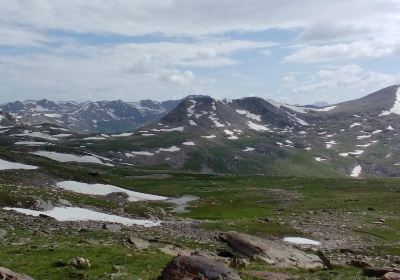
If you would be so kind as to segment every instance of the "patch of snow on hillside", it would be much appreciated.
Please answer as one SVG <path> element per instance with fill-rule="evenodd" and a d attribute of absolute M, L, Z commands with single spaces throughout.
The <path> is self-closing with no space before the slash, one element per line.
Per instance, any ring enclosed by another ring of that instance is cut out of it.
<path fill-rule="evenodd" d="M 61 134 L 52 135 L 55 137 L 60 138 L 72 136 L 72 134 L 64 133 L 59 133 Z"/>
<path fill-rule="evenodd" d="M 145 134 L 141 134 L 141 136 L 153 136 L 156 134 L 148 133 L 143 133 Z"/>
<path fill-rule="evenodd" d="M 225 125 L 219 122 L 221 121 L 217 118 L 216 118 L 214 113 L 212 113 L 209 117 L 210 120 L 214 123 L 215 127 L 225 127 Z"/>
<path fill-rule="evenodd" d="M 325 142 L 326 145 L 326 149 L 327 147 L 328 149 L 332 147 L 332 146 L 337 144 L 337 142 L 332 140 L 333 141 L 329 141 Z"/>
<path fill-rule="evenodd" d="M 29 209 L 19 208 L 4 207 L 3 210 L 14 211 L 23 214 L 31 216 L 39 217 L 41 215 L 45 215 L 53 218 L 57 220 L 62 222 L 67 221 L 95 221 L 115 223 L 119 223 L 128 226 L 138 225 L 146 227 L 150 227 L 159 226 L 161 222 L 156 222 L 149 220 L 133 219 L 99 212 L 83 208 L 75 207 L 56 207 L 50 210 L 46 211 L 38 211 Z"/>
<path fill-rule="evenodd" d="M 377 134 L 382 132 L 382 130 L 376 130 L 371 133 L 373 134 Z"/>
<path fill-rule="evenodd" d="M 321 157 L 315 157 L 315 160 L 319 162 L 323 161 L 327 160 Z"/>
<path fill-rule="evenodd" d="M 33 132 L 28 130 L 24 130 L 22 134 L 17 134 L 13 136 L 23 136 L 21 137 L 27 136 L 25 137 L 39 138 L 48 140 L 53 141 L 58 141 L 58 139 L 47 134 L 40 132 Z"/>
<path fill-rule="evenodd" d="M 241 110 L 237 109 L 236 112 L 242 115 L 246 115 L 246 117 L 257 121 L 261 121 L 261 116 L 259 115 L 254 114 L 249 112 L 250 111 L 245 110 Z"/>
<path fill-rule="evenodd" d="M 339 155 L 343 157 L 346 157 L 350 154 L 348 153 L 340 153 Z"/>
<path fill-rule="evenodd" d="M 187 115 L 188 117 L 192 117 L 195 112 L 194 107 L 195 109 L 196 103 L 196 101 L 194 100 L 190 100 L 188 101 L 192 103 L 193 104 L 188 107 L 187 108 Z"/>
<path fill-rule="evenodd" d="M 263 125 L 261 125 L 251 122 L 253 121 L 248 121 L 248 127 L 251 129 L 258 131 L 271 131 L 270 129 Z"/>
<path fill-rule="evenodd" d="M 251 147 L 247 147 L 241 151 L 246 152 L 250 152 L 255 150 L 256 149 Z"/>
<path fill-rule="evenodd" d="M 134 155 L 149 156 L 153 156 L 154 154 L 154 153 L 146 151 L 132 151 L 129 153 L 124 154 L 129 157 L 130 156 Z"/>
<path fill-rule="evenodd" d="M 211 139 L 216 137 L 216 135 L 210 135 L 206 136 L 200 136 L 207 139 Z"/>
<path fill-rule="evenodd" d="M 378 116 L 384 116 L 389 115 L 393 113 L 395 114 L 399 114 L 400 116 L 400 87 L 399 87 L 396 92 L 396 98 L 392 108 L 388 111 L 384 111 Z"/>
<path fill-rule="evenodd" d="M 312 111 L 323 112 L 327 112 L 332 110 L 336 108 L 336 106 L 327 106 L 329 107 L 319 108 L 307 108 L 307 110 Z"/>
<path fill-rule="evenodd" d="M 362 136 L 357 136 L 358 141 L 359 140 L 369 138 L 372 136 L 370 135 L 360 135 Z"/>
<path fill-rule="evenodd" d="M 135 133 L 132 132 L 128 133 L 124 133 L 116 134 L 112 134 L 111 137 L 128 137 L 134 134 Z"/>
<path fill-rule="evenodd" d="M 107 138 L 100 136 L 94 136 L 92 137 L 87 137 L 82 139 L 85 140 L 90 140 L 88 141 L 92 140 L 96 140 L 94 141 L 99 140 L 103 140 Z"/>
<path fill-rule="evenodd" d="M 0 170 L 11 170 L 16 169 L 31 170 L 38 169 L 38 167 L 36 166 L 27 165 L 13 162 L 8 161 L 0 159 Z"/>
<path fill-rule="evenodd" d="M 44 114 L 44 116 L 51 118 L 60 118 L 63 116 L 61 114 L 53 113 L 51 114 Z"/>
<path fill-rule="evenodd" d="M 34 146 L 48 145 L 51 144 L 47 142 L 43 142 L 27 141 L 19 141 L 14 143 L 16 144 L 14 145 L 19 145 Z"/>
<path fill-rule="evenodd" d="M 48 158 L 56 161 L 63 162 L 71 162 L 90 163 L 101 164 L 106 165 L 110 165 L 104 163 L 99 159 L 97 157 L 84 155 L 85 156 L 81 156 L 72 154 L 58 153 L 59 152 L 42 151 L 35 151 L 37 152 L 32 152 L 32 154 Z"/>
<path fill-rule="evenodd" d="M 282 239 L 284 240 L 282 241 L 287 242 L 292 244 L 305 245 L 320 245 L 321 243 L 317 241 L 305 238 L 297 237 L 286 237 Z"/>
<path fill-rule="evenodd" d="M 179 131 L 183 131 L 184 129 L 184 127 L 174 127 L 176 128 L 172 128 L 156 129 L 152 129 L 152 131 L 157 132 L 168 132 Z"/>
<path fill-rule="evenodd" d="M 394 129 L 390 124 L 387 128 L 387 130 L 394 130 Z"/>
<path fill-rule="evenodd" d="M 167 199 L 166 197 L 148 194 L 137 192 L 131 191 L 126 189 L 111 185 L 99 184 L 90 184 L 73 181 L 63 181 L 57 183 L 56 186 L 65 190 L 71 191 L 84 194 L 97 195 L 105 196 L 112 193 L 124 193 L 128 195 L 128 200 L 132 202 L 134 201 L 151 200 L 163 200 Z"/>
<path fill-rule="evenodd" d="M 176 146 L 172 146 L 168 148 L 159 148 L 156 152 L 156 153 L 165 152 L 175 152 L 180 151 L 180 148 Z"/>
<path fill-rule="evenodd" d="M 235 140 L 239 139 L 238 136 L 232 135 L 227 138 L 227 139 L 231 140 Z"/>
<path fill-rule="evenodd" d="M 186 146 L 195 146 L 195 143 L 192 141 L 189 141 L 181 143 Z"/>
<path fill-rule="evenodd" d="M 361 126 L 361 123 L 356 122 L 356 123 L 351 124 L 350 127 L 351 128 L 358 126 Z"/>
<path fill-rule="evenodd" d="M 197 126 L 197 124 L 194 120 L 190 119 L 189 122 L 189 124 L 193 126 Z"/>
<path fill-rule="evenodd" d="M 357 165 L 357 167 L 356 165 L 352 171 L 351 175 L 349 176 L 354 177 L 359 177 L 359 176 L 361 173 L 362 169 L 360 165 Z"/>

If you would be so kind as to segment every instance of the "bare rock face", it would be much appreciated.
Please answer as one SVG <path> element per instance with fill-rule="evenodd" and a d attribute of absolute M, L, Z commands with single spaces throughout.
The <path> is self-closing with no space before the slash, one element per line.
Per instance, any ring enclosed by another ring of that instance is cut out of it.
<path fill-rule="evenodd" d="M 143 239 L 133 236 L 129 236 L 127 240 L 127 241 L 129 244 L 133 244 L 138 250 L 147 250 L 149 248 L 150 244 L 149 242 Z"/>
<path fill-rule="evenodd" d="M 400 280 L 400 273 L 393 272 L 389 272 L 385 274 L 381 279 L 382 280 Z"/>
<path fill-rule="evenodd" d="M 34 280 L 34 279 L 26 275 L 17 273 L 10 270 L 6 268 L 0 267 L 0 279 L 9 280 Z"/>
<path fill-rule="evenodd" d="M 264 261 L 269 264 L 279 267 L 290 268 L 297 267 L 309 269 L 312 268 L 322 268 L 323 266 L 318 256 L 309 254 L 278 241 L 274 241 L 246 234 L 243 234 L 235 232 L 227 232 L 229 233 L 224 233 L 219 236 L 221 240 L 227 243 L 234 251 L 237 255 L 255 259 L 259 259 Z"/>
<path fill-rule="evenodd" d="M 164 269 L 161 274 L 158 278 L 158 280 L 241 280 L 240 276 L 230 268 L 229 268 L 223 264 L 202 256 L 178 256 L 173 259 Z"/>

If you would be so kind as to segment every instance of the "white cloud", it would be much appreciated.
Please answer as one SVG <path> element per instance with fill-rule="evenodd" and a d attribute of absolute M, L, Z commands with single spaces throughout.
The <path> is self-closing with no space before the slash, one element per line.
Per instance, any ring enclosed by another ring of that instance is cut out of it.
<path fill-rule="evenodd" d="M 394 36 L 393 38 L 382 38 L 376 39 L 360 40 L 349 43 L 343 43 L 327 45 L 309 46 L 300 47 L 300 49 L 294 53 L 284 58 L 284 62 L 292 62 L 313 63 L 337 60 L 342 59 L 372 58 L 377 58 L 392 55 L 400 54 L 400 40 L 398 36 Z"/>
<path fill-rule="evenodd" d="M 173 95 L 179 97 L 204 89 L 207 78 L 197 77 L 193 69 L 230 66 L 240 62 L 229 57 L 243 50 L 264 48 L 267 43 L 243 41 L 210 39 L 206 41 L 181 42 L 133 43 L 93 46 L 74 44 L 67 45 L 42 52 L 13 55 L 6 54 L 0 55 L 0 92 L 5 93 L 4 97 L 16 99 L 37 98 L 64 99 L 114 99 L 118 98 L 130 100 L 142 98 L 167 99 Z"/>
<path fill-rule="evenodd" d="M 2 1 L 0 13 L 3 22 L 11 24 L 18 24 L 23 23 L 42 30 L 51 29 L 58 29 L 81 33 L 117 34 L 128 35 L 162 34 L 174 36 L 181 35 L 189 36 L 214 34 L 235 31 L 260 31 L 272 28 L 309 28 L 316 22 L 323 22 L 327 24 L 340 24 L 345 26 L 364 25 L 372 26 L 377 23 L 381 26 L 392 20 L 398 21 L 399 2 L 395 0 L 371 0 L 367 1 L 351 0 L 324 1 L 316 0 L 293 1 L 289 0 L 249 0 L 245 2 L 237 0 L 205 0 L 201 1 L 193 0 L 168 0 L 164 1 L 150 0 L 116 0 L 112 1 L 100 0 L 48 0 L 34 1 L 15 0 L 11 1 Z M 386 20 L 381 20 L 384 15 Z"/>
<path fill-rule="evenodd" d="M 187 71 L 181 72 L 176 70 L 169 73 L 164 74 L 161 78 L 164 81 L 169 82 L 171 83 L 186 86 L 184 85 L 189 85 L 193 82 L 194 78 L 194 76 L 193 72 L 189 71 Z"/>
<path fill-rule="evenodd" d="M 369 93 L 390 85 L 396 84 L 400 84 L 400 72 L 392 75 L 372 71 L 368 71 L 355 64 L 350 64 L 339 67 L 331 68 L 324 68 L 312 74 L 295 78 L 294 76 L 287 76 L 282 79 L 282 86 L 286 89 L 285 93 L 289 89 L 293 94 L 292 99 L 303 100 L 303 103 L 312 103 L 318 100 L 327 101 L 333 103 L 361 97 Z"/>

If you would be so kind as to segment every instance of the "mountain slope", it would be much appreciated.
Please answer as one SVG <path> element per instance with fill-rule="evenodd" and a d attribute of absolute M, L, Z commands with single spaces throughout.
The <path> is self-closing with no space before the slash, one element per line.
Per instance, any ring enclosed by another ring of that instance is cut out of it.
<path fill-rule="evenodd" d="M 73 154 L 86 155 L 94 154 L 101 158 L 106 158 L 114 164 L 141 166 L 151 166 L 162 169 L 177 169 L 208 173 L 229 173 L 310 176 L 350 176 L 355 177 L 400 176 L 399 115 L 397 108 L 400 95 L 399 86 L 392 86 L 359 99 L 322 108 L 289 105 L 254 97 L 231 100 L 218 100 L 205 96 L 190 96 L 184 99 L 164 116 L 152 123 L 141 127 L 134 132 L 118 134 L 114 133 L 84 135 L 75 134 L 74 130 L 58 131 L 64 127 L 47 125 L 26 126 L 18 123 L 0 133 L 0 138 L 13 147 L 17 143 L 46 142 L 45 146 L 31 145 L 18 146 L 16 149 L 33 152 L 42 150 L 49 151 L 61 151 Z M 122 102 L 88 103 L 83 105 L 81 111 L 75 112 L 82 120 L 94 116 L 98 122 L 111 114 L 116 122 L 113 127 L 120 125 L 124 114 L 131 115 L 135 112 L 131 107 Z M 159 107 L 150 108 L 151 103 L 145 102 L 140 110 L 157 111 Z M 103 108 L 115 108 L 115 113 L 111 113 Z"/>
<path fill-rule="evenodd" d="M 80 103 L 70 102 L 54 102 L 46 100 L 41 100 L 37 101 L 27 101 L 23 102 L 17 101 L 0 106 L 0 111 L 7 112 L 19 120 L 22 124 L 31 125 L 38 125 L 46 123 L 55 124 L 68 128 L 75 132 L 80 133 L 105 132 L 109 133 L 129 131 L 143 125 L 156 121 L 174 108 L 179 101 L 174 101 L 158 102 L 149 100 L 145 100 L 134 103 L 124 102 L 119 100 L 115 101 L 104 101 Z"/>

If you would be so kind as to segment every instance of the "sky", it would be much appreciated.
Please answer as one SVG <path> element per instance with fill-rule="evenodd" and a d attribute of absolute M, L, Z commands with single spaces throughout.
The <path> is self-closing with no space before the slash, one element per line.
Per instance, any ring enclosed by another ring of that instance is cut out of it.
<path fill-rule="evenodd" d="M 85 101 L 122 99 L 128 101 L 146 99 L 163 100 L 176 99 L 193 94 L 203 94 L 218 98 L 238 98 L 246 96 L 256 96 L 294 104 L 309 104 L 322 101 L 333 103 L 358 98 L 387 86 L 400 83 L 400 0 L 301 0 L 161 0 L 0 0 L 0 103 L 18 100 L 39 99 Z"/>

